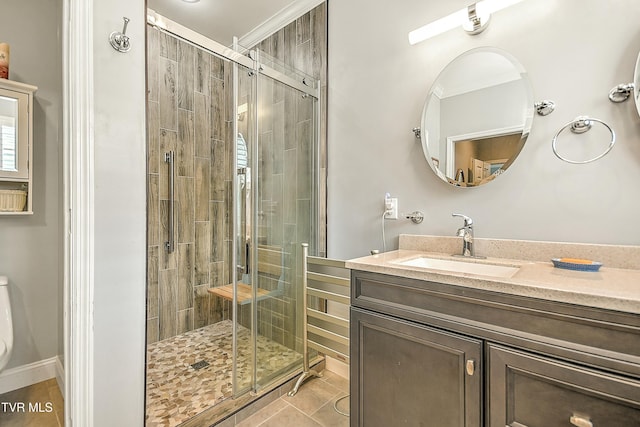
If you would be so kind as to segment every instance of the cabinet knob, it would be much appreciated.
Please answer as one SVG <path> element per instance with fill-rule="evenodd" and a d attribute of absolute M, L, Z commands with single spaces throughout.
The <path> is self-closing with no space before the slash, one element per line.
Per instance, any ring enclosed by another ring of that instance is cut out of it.
<path fill-rule="evenodd" d="M 470 359 L 466 361 L 466 371 L 469 376 L 470 376 L 474 375 L 475 371 L 475 361 L 472 359 Z"/>
<path fill-rule="evenodd" d="M 580 427 L 593 427 L 593 425 L 589 418 L 585 418 L 587 417 L 573 415 L 573 416 L 570 417 L 570 423 L 575 426 Z"/>

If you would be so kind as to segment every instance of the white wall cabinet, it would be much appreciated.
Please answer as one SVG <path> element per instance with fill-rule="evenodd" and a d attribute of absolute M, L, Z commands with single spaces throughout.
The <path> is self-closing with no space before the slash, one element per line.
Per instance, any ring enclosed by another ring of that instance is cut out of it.
<path fill-rule="evenodd" d="M 32 184 L 33 164 L 32 159 L 33 123 L 33 94 L 38 88 L 34 86 L 0 78 L 0 215 L 19 215 L 32 214 Z"/>

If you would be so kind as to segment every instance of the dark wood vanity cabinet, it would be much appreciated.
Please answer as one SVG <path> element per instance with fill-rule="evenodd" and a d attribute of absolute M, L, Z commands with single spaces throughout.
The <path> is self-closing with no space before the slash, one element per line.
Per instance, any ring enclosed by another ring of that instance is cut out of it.
<path fill-rule="evenodd" d="M 488 401 L 490 426 L 572 426 L 596 426 L 619 427 L 640 426 L 640 382 L 614 375 L 499 346 L 489 344 L 488 391 Z"/>
<path fill-rule="evenodd" d="M 457 286 L 359 271 L 352 271 L 351 345 L 351 426 L 522 427 L 576 426 L 581 427 L 617 427 L 640 426 L 640 316 L 636 315 L 521 297 Z"/>

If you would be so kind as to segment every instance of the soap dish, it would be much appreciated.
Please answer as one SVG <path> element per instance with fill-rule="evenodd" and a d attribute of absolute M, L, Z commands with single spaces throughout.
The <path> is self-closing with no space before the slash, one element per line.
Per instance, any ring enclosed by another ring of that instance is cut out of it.
<path fill-rule="evenodd" d="M 566 269 L 570 270 L 581 271 L 595 272 L 599 270 L 603 263 L 587 260 L 564 258 L 555 258 L 551 260 L 556 268 Z"/>

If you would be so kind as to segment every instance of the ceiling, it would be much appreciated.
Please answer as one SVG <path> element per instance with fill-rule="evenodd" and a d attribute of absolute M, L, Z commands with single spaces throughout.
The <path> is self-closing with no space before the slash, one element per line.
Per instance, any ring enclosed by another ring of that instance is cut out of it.
<path fill-rule="evenodd" d="M 227 46 L 231 46 L 233 35 L 240 38 L 296 1 L 297 0 L 201 0 L 196 3 L 190 3 L 180 0 L 148 0 L 146 4 L 149 8 L 171 20 L 179 23 L 209 38 Z"/>

